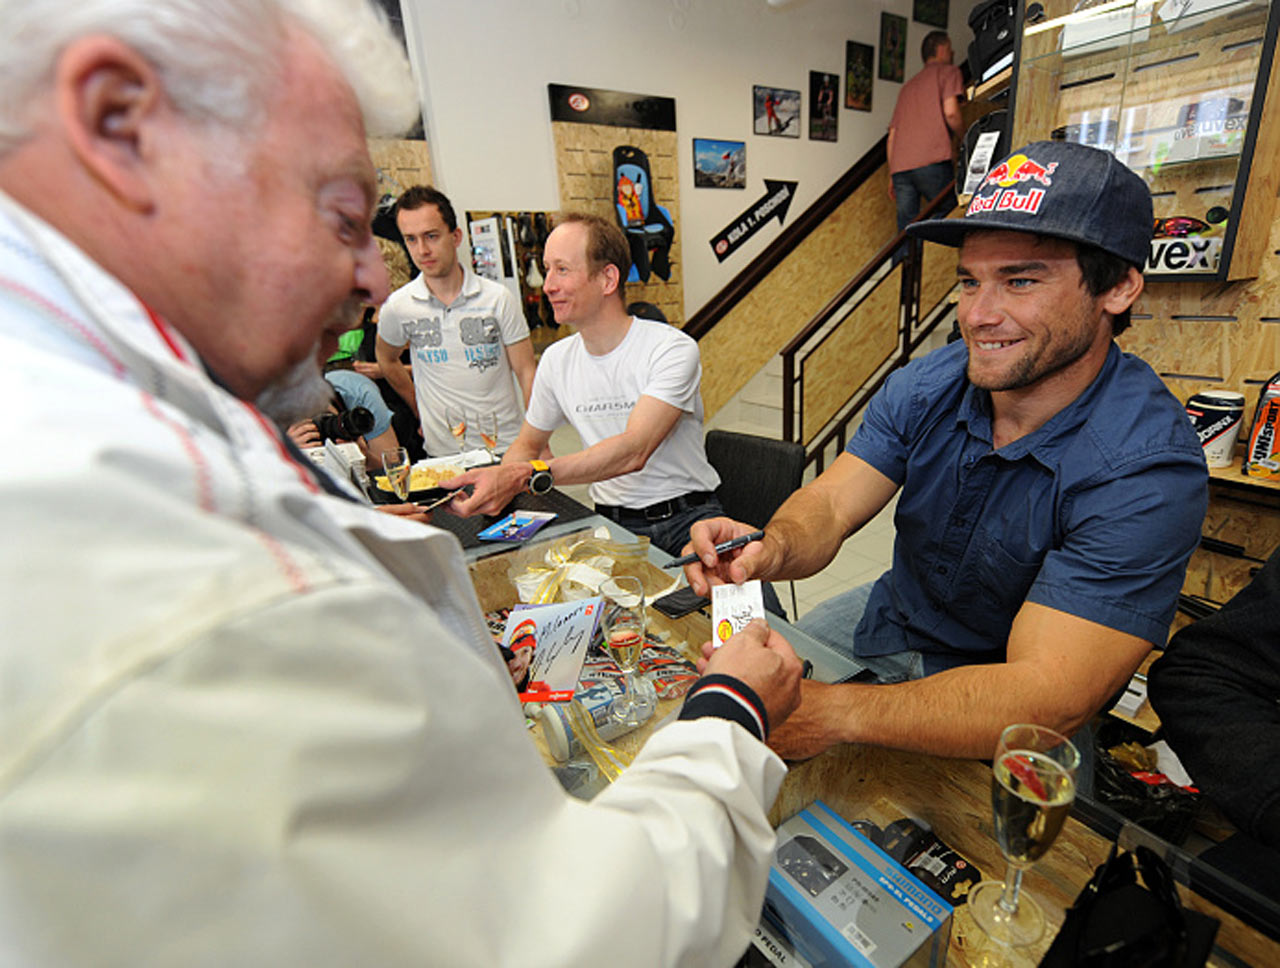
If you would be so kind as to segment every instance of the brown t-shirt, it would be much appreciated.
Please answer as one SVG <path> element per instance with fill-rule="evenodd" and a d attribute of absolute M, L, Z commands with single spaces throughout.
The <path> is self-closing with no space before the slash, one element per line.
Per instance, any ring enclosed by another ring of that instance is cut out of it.
<path fill-rule="evenodd" d="M 927 65 L 904 85 L 899 95 L 890 125 L 894 132 L 894 154 L 890 173 L 910 170 L 938 162 L 952 160 L 951 133 L 946 123 L 942 108 L 944 98 L 963 95 L 964 88 L 961 70 L 952 64 L 935 63 Z"/>

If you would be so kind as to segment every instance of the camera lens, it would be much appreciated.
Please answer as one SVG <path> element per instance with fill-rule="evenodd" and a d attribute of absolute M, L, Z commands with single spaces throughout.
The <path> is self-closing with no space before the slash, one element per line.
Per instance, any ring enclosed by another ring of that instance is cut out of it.
<path fill-rule="evenodd" d="M 350 439 L 365 436 L 373 430 L 374 424 L 374 417 L 369 409 L 357 406 L 344 411 L 338 415 L 345 435 Z"/>
<path fill-rule="evenodd" d="M 369 409 L 362 407 L 356 407 L 337 413 L 323 413 L 311 418 L 323 440 L 354 440 L 358 437 L 365 436 L 374 429 L 374 417 Z"/>

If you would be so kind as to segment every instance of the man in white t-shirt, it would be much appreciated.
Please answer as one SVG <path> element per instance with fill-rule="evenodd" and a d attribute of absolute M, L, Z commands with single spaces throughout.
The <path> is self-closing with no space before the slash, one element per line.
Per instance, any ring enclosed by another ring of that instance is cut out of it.
<path fill-rule="evenodd" d="M 500 284 L 474 275 L 457 256 L 462 237 L 450 199 L 431 186 L 412 186 L 397 201 L 392 215 L 420 275 L 393 293 L 380 309 L 376 353 L 384 377 L 416 412 L 421 423 L 425 447 L 433 457 L 459 452 L 462 442 L 451 433 L 446 411 L 456 407 L 464 426 L 467 445 L 478 446 L 490 414 L 497 416 L 497 449 L 506 449 L 515 438 L 521 426 L 521 402 L 527 405 L 536 364 L 527 326 L 510 292 Z M 406 343 L 412 344 L 412 379 L 398 361 Z M 523 401 L 517 397 L 512 374 L 520 383 Z"/>
<path fill-rule="evenodd" d="M 448 485 L 475 484 L 474 495 L 454 502 L 458 514 L 497 513 L 521 490 L 546 491 L 553 483 L 590 483 L 596 510 L 635 533 L 648 535 L 656 546 L 678 555 L 692 522 L 721 513 L 714 491 L 720 480 L 705 455 L 700 390 L 701 366 L 697 343 L 675 327 L 627 314 L 622 286 L 630 266 L 628 243 L 615 223 L 595 216 L 572 214 L 562 219 L 545 244 L 545 292 L 559 324 L 573 326 L 578 332 L 551 345 L 542 353 L 524 425 L 499 467 L 470 471 Z M 584 451 L 538 461 L 557 425 L 568 421 L 583 439 Z"/>

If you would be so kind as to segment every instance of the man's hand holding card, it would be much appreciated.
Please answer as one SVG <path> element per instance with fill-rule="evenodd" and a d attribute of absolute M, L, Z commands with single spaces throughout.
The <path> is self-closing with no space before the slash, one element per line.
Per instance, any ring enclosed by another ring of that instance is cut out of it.
<path fill-rule="evenodd" d="M 762 618 L 752 621 L 721 645 L 714 640 L 703 644 L 703 658 L 698 661 L 699 673 L 729 675 L 740 680 L 753 689 L 764 703 L 771 729 L 780 726 L 800 704 L 801 694 L 802 665 L 789 643 Z"/>
<path fill-rule="evenodd" d="M 739 584 L 721 584 L 712 586 L 712 615 L 713 645 L 720 646 L 733 635 L 743 630 L 753 619 L 766 619 L 761 584 L 758 579 Z"/>

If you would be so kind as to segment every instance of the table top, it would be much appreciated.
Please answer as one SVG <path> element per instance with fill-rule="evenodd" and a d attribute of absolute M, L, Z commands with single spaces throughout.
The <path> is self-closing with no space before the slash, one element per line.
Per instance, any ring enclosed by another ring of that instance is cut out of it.
<path fill-rule="evenodd" d="M 1004 862 L 993 834 L 989 765 L 977 760 L 949 759 L 866 746 L 842 745 L 810 760 L 792 766 L 769 816 L 774 826 L 819 799 L 847 819 L 908 817 L 926 822 L 938 836 L 992 878 L 1003 877 Z M 1027 873 L 1023 886 L 1040 902 L 1056 932 L 1065 910 L 1107 854 L 1114 836 L 1127 848 L 1141 841 L 1165 854 L 1180 881 L 1187 883 L 1191 859 L 1115 816 L 1122 829 L 1102 835 L 1079 818 L 1083 816 L 1102 829 L 1109 825 L 1096 816 L 1106 809 L 1081 803 L 1048 854 Z M 600 516 L 591 514 L 575 521 L 555 521 L 524 546 L 485 556 L 484 549 L 468 551 L 472 576 L 480 602 L 485 611 L 514 604 L 515 596 L 507 570 L 524 556 L 541 554 L 549 544 L 568 535 L 603 529 L 614 541 L 635 542 L 635 536 Z M 1251 965 L 1280 964 L 1280 945 L 1181 884 L 1185 904 L 1221 920 L 1212 964 L 1234 964 L 1221 950 Z M 708 614 L 699 611 L 676 620 L 652 611 L 651 626 L 693 661 L 712 632 Z M 947 964 L 969 965 L 977 931 L 962 905 L 956 912 Z M 637 573 L 650 590 L 672 580 L 677 573 L 659 568 L 670 556 L 649 546 L 640 560 L 629 562 L 627 573 Z M 634 754 L 656 727 L 677 710 L 680 700 L 664 700 L 644 727 L 610 743 L 617 749 Z M 802 653 L 824 658 L 831 651 L 773 615 L 769 621 Z M 553 763 L 537 729 L 530 732 L 549 765 Z M 1034 952 L 1035 962 L 1053 938 L 1050 932 Z M 828 669 L 814 677 L 837 682 Z"/>
<path fill-rule="evenodd" d="M 532 553 L 566 536 L 594 532 L 608 535 L 614 541 L 625 543 L 635 542 L 638 538 L 618 524 L 586 508 L 564 495 L 559 495 L 562 501 L 575 504 L 586 513 L 581 515 L 562 516 L 541 529 L 531 540 L 517 545 L 478 542 L 470 547 L 464 545 L 464 554 L 471 566 L 482 608 L 486 611 L 513 604 L 512 590 L 505 578 L 510 561 L 517 556 Z M 781 632 L 802 659 L 808 659 L 813 665 L 812 679 L 824 682 L 840 682 L 850 678 L 858 667 L 840 654 L 776 616 L 770 616 L 770 624 Z M 658 628 L 671 631 L 679 639 L 691 636 L 697 639 L 694 649 L 710 637 L 709 607 L 683 619 L 671 620 L 654 610 L 651 614 Z M 675 583 L 684 584 L 681 569 L 664 569 L 663 565 L 674 559 L 665 552 L 650 545 L 644 557 L 649 565 L 643 576 L 647 592 L 657 592 Z M 476 563 L 486 558 L 501 559 L 479 569 Z"/>
<path fill-rule="evenodd" d="M 1002 878 L 1005 864 L 993 834 L 990 766 L 977 760 L 951 759 L 866 746 L 842 745 L 792 768 L 769 815 L 774 826 L 819 798 L 847 820 L 886 814 L 925 821 L 941 839 L 980 868 L 986 878 Z M 1050 851 L 1026 873 L 1023 888 L 1039 901 L 1054 929 L 1031 951 L 1033 965 L 1048 947 L 1065 911 L 1095 870 L 1106 858 L 1111 842 L 1072 814 Z M 1221 920 L 1215 946 L 1250 965 L 1280 965 L 1280 945 L 1180 884 L 1184 904 Z M 962 905 L 955 914 L 947 964 L 968 965 L 979 933 Z M 1121 837 L 1122 847 L 1150 841 L 1130 828 Z M 1216 951 L 1209 964 L 1226 965 L 1234 963 Z"/>

